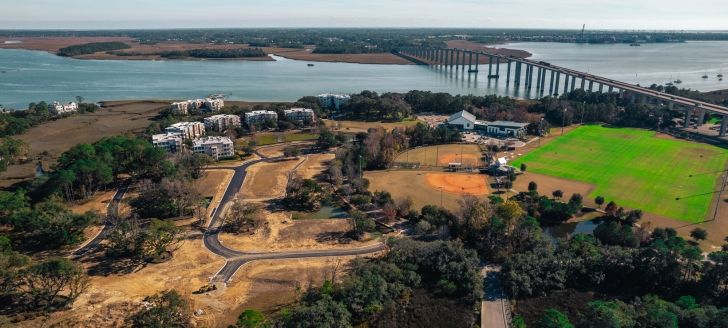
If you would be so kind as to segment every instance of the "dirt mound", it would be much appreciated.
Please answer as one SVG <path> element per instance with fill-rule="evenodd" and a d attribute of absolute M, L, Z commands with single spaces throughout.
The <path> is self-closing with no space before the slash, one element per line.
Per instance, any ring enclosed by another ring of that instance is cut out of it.
<path fill-rule="evenodd" d="M 476 174 L 457 174 L 435 173 L 428 173 L 425 177 L 428 185 L 438 190 L 441 188 L 445 192 L 460 194 L 480 195 L 484 195 L 488 193 L 487 181 L 484 176 Z"/>

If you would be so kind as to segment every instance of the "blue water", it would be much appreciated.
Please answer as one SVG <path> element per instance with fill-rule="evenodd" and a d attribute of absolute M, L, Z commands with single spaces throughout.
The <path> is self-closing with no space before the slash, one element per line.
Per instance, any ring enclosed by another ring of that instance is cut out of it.
<path fill-rule="evenodd" d="M 329 92 L 350 93 L 365 90 L 403 92 L 415 89 L 458 94 L 497 94 L 526 98 L 539 96 L 534 89 L 528 92 L 507 87 L 504 78 L 499 81 L 485 79 L 487 67 L 478 75 L 413 65 L 382 65 L 316 62 L 314 67 L 308 67 L 306 61 L 296 61 L 278 57 L 272 62 L 234 61 L 146 61 L 124 60 L 82 60 L 60 57 L 44 52 L 0 49 L 0 105 L 11 108 L 24 108 L 32 101 L 69 101 L 80 95 L 90 101 L 136 99 L 184 99 L 220 93 L 230 94 L 227 99 L 255 101 L 293 101 L 303 96 Z M 685 82 L 680 86 L 706 91 L 728 88 L 728 82 L 719 82 L 715 76 L 721 71 L 728 76 L 728 42 L 690 42 L 673 44 L 645 44 L 640 47 L 631 47 L 625 44 L 599 45 L 553 43 L 514 43 L 503 47 L 523 49 L 533 53 L 534 58 L 628 82 L 641 84 L 664 83 L 679 78 Z M 506 65 L 502 63 L 500 75 L 504 76 Z M 711 77 L 706 80 L 699 78 L 706 73 Z"/>

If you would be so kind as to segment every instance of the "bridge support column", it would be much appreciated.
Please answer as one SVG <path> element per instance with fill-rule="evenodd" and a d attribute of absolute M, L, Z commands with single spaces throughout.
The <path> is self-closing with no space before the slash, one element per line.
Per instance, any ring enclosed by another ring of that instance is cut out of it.
<path fill-rule="evenodd" d="M 719 134 L 720 137 L 725 137 L 726 135 L 726 129 L 728 126 L 728 115 L 723 115 L 720 129 Z"/>
<path fill-rule="evenodd" d="M 590 79 L 589 84 L 588 91 L 591 92 L 593 91 L 593 86 L 594 82 L 591 80 Z"/>
<path fill-rule="evenodd" d="M 507 70 L 506 75 L 507 73 L 506 80 L 506 85 L 509 85 L 510 83 L 511 65 L 512 62 L 509 60 L 508 59 L 507 66 Z"/>
<path fill-rule="evenodd" d="M 537 70 L 536 83 L 536 89 L 537 91 L 540 90 L 541 86 L 541 78 L 542 70 L 539 66 Z"/>
<path fill-rule="evenodd" d="M 673 110 L 674 108 L 674 102 L 670 101 L 669 103 L 668 101 L 668 108 L 669 110 Z"/>
<path fill-rule="evenodd" d="M 542 93 L 545 89 L 545 88 L 546 77 L 548 70 L 544 68 L 541 77 L 541 91 Z"/>
<path fill-rule="evenodd" d="M 496 74 L 495 72 L 496 78 L 499 78 L 500 62 L 500 57 L 496 57 Z"/>
<path fill-rule="evenodd" d="M 556 72 L 555 85 L 555 87 L 553 91 L 553 96 L 558 95 L 560 81 L 560 77 L 561 73 L 560 72 Z"/>
<path fill-rule="evenodd" d="M 473 54 L 472 52 L 468 52 L 469 57 L 468 60 L 468 72 L 470 73 L 472 72 L 472 68 Z"/>
<path fill-rule="evenodd" d="M 688 128 L 690 124 L 691 114 L 691 108 L 686 108 L 685 111 L 685 117 L 684 124 L 684 128 Z"/>
<path fill-rule="evenodd" d="M 555 71 L 551 70 L 550 77 L 550 83 L 549 90 L 549 94 L 553 94 L 554 86 Z"/>
<path fill-rule="evenodd" d="M 610 85 L 608 89 L 608 92 L 611 93 L 613 92 L 613 86 Z"/>
<path fill-rule="evenodd" d="M 564 74 L 564 85 L 563 94 L 564 94 L 568 93 L 569 89 L 569 76 L 568 74 Z"/>
<path fill-rule="evenodd" d="M 571 83 L 571 87 L 570 91 L 574 91 L 576 86 L 576 76 L 572 76 Z"/>
<path fill-rule="evenodd" d="M 585 87 L 585 83 L 586 81 L 582 76 L 581 81 L 581 89 L 585 91 L 586 91 Z"/>
<path fill-rule="evenodd" d="M 521 72 L 521 66 L 522 66 L 521 62 L 516 62 L 515 66 L 514 79 L 514 84 L 517 88 L 520 84 Z"/>
<path fill-rule="evenodd" d="M 697 121 L 696 129 L 701 126 L 703 125 L 705 116 L 706 114 L 706 110 L 703 108 L 699 108 L 698 111 L 698 116 L 699 114 Z"/>
<path fill-rule="evenodd" d="M 599 86 L 598 91 L 601 93 L 603 93 L 603 89 L 604 85 L 600 83 Z"/>
<path fill-rule="evenodd" d="M 488 77 L 489 79 L 492 75 L 493 63 L 493 58 L 492 56 L 488 56 Z"/>
<path fill-rule="evenodd" d="M 479 66 L 480 58 L 479 60 L 480 53 L 478 53 L 480 52 L 476 53 L 475 66 L 475 71 L 476 73 L 479 72 Z"/>
<path fill-rule="evenodd" d="M 533 85 L 533 81 L 535 68 L 533 65 L 530 65 L 528 83 L 528 89 L 532 89 Z"/>

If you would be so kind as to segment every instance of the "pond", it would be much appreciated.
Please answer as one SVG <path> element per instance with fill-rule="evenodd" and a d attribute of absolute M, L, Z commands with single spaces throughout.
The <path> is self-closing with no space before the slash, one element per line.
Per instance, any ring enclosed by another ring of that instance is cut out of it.
<path fill-rule="evenodd" d="M 340 219 L 351 218 L 346 208 L 338 206 L 322 206 L 317 212 L 309 213 L 300 212 L 296 213 L 299 220 L 311 220 L 334 219 Z"/>
<path fill-rule="evenodd" d="M 558 225 L 545 227 L 544 230 L 545 233 L 555 244 L 557 239 L 563 239 L 580 233 L 585 234 L 592 234 L 595 229 L 600 223 L 595 220 L 586 220 L 588 221 L 574 222 L 569 222 Z"/>

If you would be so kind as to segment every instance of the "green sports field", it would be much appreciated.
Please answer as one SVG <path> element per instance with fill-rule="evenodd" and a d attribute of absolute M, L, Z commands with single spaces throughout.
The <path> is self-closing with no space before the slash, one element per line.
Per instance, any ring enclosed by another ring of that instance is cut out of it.
<path fill-rule="evenodd" d="M 522 163 L 529 165 L 527 171 L 590 183 L 596 186 L 589 198 L 600 195 L 625 207 L 641 209 L 646 212 L 687 222 L 700 222 L 707 216 L 720 176 L 719 171 L 724 170 L 728 159 L 728 150 L 709 145 L 656 137 L 654 132 L 637 129 L 583 126 L 527 154 L 513 163 L 517 168 Z"/>

